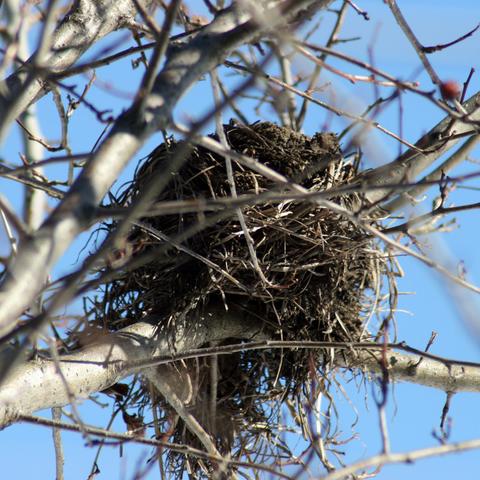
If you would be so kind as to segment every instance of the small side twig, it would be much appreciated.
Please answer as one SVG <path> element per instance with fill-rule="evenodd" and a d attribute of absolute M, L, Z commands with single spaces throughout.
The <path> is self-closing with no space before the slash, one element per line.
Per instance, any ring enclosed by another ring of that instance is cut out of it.
<path fill-rule="evenodd" d="M 438 86 L 442 83 L 427 57 L 425 50 L 410 27 L 399 8 L 395 0 L 386 0 L 386 2 L 392 12 L 392 14 L 407 38 L 415 50 L 425 69 L 429 75 L 433 83 Z"/>
<path fill-rule="evenodd" d="M 370 18 L 367 11 L 363 10 L 359 7 L 351 0 L 345 0 L 345 3 L 348 3 L 357 13 L 358 14 L 363 17 L 366 21 L 370 20 Z"/>
<path fill-rule="evenodd" d="M 64 455 L 60 429 L 54 426 L 52 430 L 53 440 L 55 453 L 56 467 L 56 480 L 64 480 Z M 62 410 L 60 407 L 53 407 L 52 410 L 52 420 L 56 422 L 61 422 Z"/>
<path fill-rule="evenodd" d="M 438 44 L 434 46 L 423 46 L 422 48 L 425 53 L 432 53 L 445 49 L 458 43 L 464 40 L 472 35 L 480 28 L 480 24 L 479 24 L 465 34 L 454 40 L 450 42 L 442 44 Z"/>

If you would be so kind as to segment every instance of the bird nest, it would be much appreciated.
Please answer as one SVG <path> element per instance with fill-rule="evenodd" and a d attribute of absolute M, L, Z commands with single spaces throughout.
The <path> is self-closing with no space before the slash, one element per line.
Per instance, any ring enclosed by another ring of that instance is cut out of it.
<path fill-rule="evenodd" d="M 109 306 L 97 316 L 113 330 L 148 316 L 157 318 L 160 326 L 174 330 L 176 320 L 216 305 L 248 312 L 272 339 L 341 342 L 357 341 L 365 337 L 364 315 L 370 294 L 387 268 L 377 243 L 357 225 L 333 209 L 325 208 L 321 202 L 288 199 L 289 184 L 279 184 L 233 160 L 229 176 L 225 158 L 203 147 L 191 147 L 184 165 L 175 173 L 168 172 L 171 158 L 186 144 L 170 139 L 153 151 L 137 169 L 134 179 L 116 199 L 117 205 L 131 206 L 153 178 L 169 178 L 167 185 L 156 199 L 156 205 L 171 205 L 174 201 L 190 207 L 174 212 L 145 216 L 131 228 L 125 248 L 118 256 L 133 259 L 151 251 L 150 261 L 125 270 L 106 286 Z M 328 358 L 312 350 L 286 349 L 247 351 L 219 357 L 214 377 L 206 373 L 212 368 L 211 360 L 192 360 L 189 369 L 197 386 L 196 395 L 190 406 L 198 421 L 212 437 L 218 449 L 239 457 L 252 439 L 268 443 L 283 400 L 302 391 L 309 374 Z M 312 192 L 332 191 L 329 201 L 347 208 L 357 199 L 334 192 L 351 181 L 357 175 L 356 167 L 343 160 L 336 136 L 331 133 L 317 133 L 312 137 L 266 122 L 248 126 L 226 125 L 224 131 L 231 150 L 252 158 Z M 180 419 L 173 429 L 167 413 L 164 420 L 175 442 L 201 447 Z M 203 404 L 210 405 L 209 396 L 213 390 L 217 396 L 216 419 L 207 421 L 200 411 Z M 187 456 L 171 456 L 172 465 L 180 469 L 193 460 Z M 232 203 L 232 182 L 238 198 Z M 190 468 L 209 468 L 200 462 Z M 238 343 L 238 338 L 223 343 Z M 270 428 L 257 428 L 261 424 Z"/>

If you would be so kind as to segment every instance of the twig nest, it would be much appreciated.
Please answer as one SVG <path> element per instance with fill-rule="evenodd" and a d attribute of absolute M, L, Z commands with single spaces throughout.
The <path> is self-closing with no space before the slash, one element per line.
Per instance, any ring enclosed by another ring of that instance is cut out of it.
<path fill-rule="evenodd" d="M 128 251 L 137 255 L 155 248 L 159 250 L 158 257 L 115 281 L 121 297 L 130 296 L 130 301 L 123 302 L 128 319 L 147 313 L 168 319 L 205 305 L 212 300 L 224 302 L 227 309 L 232 304 L 240 305 L 266 321 L 286 339 L 347 340 L 357 340 L 361 327 L 359 316 L 363 291 L 371 285 L 372 260 L 370 239 L 357 227 L 340 215 L 314 204 L 288 200 L 244 205 L 241 209 L 223 208 L 221 212 L 202 212 L 202 203 L 232 197 L 224 158 L 204 148 L 195 147 L 178 173 L 166 172 L 169 157 L 177 150 L 178 143 L 159 145 L 138 170 L 132 183 L 117 201 L 128 206 L 153 178 L 160 175 L 170 175 L 171 179 L 166 189 L 157 197 L 157 202 L 196 200 L 200 211 L 144 218 L 130 233 Z M 352 166 L 344 164 L 336 136 L 331 133 L 318 133 L 310 138 L 300 133 L 267 122 L 246 126 L 224 126 L 230 148 L 253 158 L 312 191 L 332 190 L 348 182 L 356 174 Z M 274 191 L 287 196 L 285 185 L 276 185 L 261 175 L 232 161 L 233 178 L 237 195 L 259 196 Z M 345 203 L 348 199 L 339 198 L 332 193 L 333 200 Z M 223 217 L 211 225 L 211 219 Z"/>
<path fill-rule="evenodd" d="M 228 178 L 225 158 L 201 147 L 194 147 L 178 172 L 169 172 L 169 161 L 183 143 L 171 140 L 157 147 L 138 169 L 132 182 L 116 200 L 120 205 L 129 206 L 152 179 L 169 175 L 167 187 L 158 195 L 157 205 L 180 200 L 181 208 L 175 213 L 144 217 L 131 229 L 126 250 L 134 261 L 148 254 L 148 263 L 131 268 L 108 285 L 109 312 L 107 316 L 110 328 L 116 329 L 147 314 L 155 315 L 161 325 L 174 329 L 176 318 L 219 302 L 227 308 L 240 308 L 247 311 L 276 338 L 287 340 L 356 341 L 363 335 L 362 314 L 366 290 L 372 288 L 378 275 L 378 253 L 372 239 L 346 218 L 312 201 L 289 200 L 287 186 L 277 184 L 232 160 L 232 176 Z M 328 199 L 347 207 L 353 199 L 336 194 L 336 188 L 346 184 L 356 175 L 355 168 L 343 160 L 336 136 L 331 133 L 317 133 L 312 137 L 266 122 L 248 126 L 226 125 L 224 129 L 230 148 L 250 157 L 300 184 L 311 192 L 331 192 Z M 270 394 L 283 396 L 296 390 L 307 377 L 313 353 L 309 351 L 286 351 L 242 352 L 219 362 L 218 408 L 224 429 L 237 430 L 240 422 L 246 435 L 254 435 L 255 430 L 247 427 L 274 414 L 265 408 L 265 400 Z M 199 374 L 198 398 L 208 397 L 211 377 Z M 217 436 L 219 446 L 228 449 L 233 441 L 233 435 L 223 434 Z M 175 440 L 196 444 L 179 425 Z M 233 179 L 238 197 L 235 205 L 231 205 Z M 276 191 L 276 199 L 261 198 Z M 231 420 L 231 429 L 225 421 L 225 411 Z"/>

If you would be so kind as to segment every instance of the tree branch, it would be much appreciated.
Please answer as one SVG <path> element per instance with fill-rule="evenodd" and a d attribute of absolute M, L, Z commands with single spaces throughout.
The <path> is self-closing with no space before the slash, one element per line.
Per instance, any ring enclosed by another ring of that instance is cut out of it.
<path fill-rule="evenodd" d="M 10 374 L 0 391 L 0 426 L 14 421 L 18 416 L 30 414 L 40 409 L 62 406 L 69 403 L 71 394 L 78 398 L 86 398 L 91 394 L 105 389 L 131 374 L 176 360 L 172 352 L 185 353 L 208 343 L 216 344 L 226 339 L 243 339 L 257 344 L 255 348 L 312 348 L 319 349 L 318 342 L 285 342 L 271 341 L 255 342 L 267 338 L 257 319 L 249 318 L 245 312 L 230 310 L 226 312 L 222 305 L 210 307 L 203 315 L 199 313 L 177 321 L 174 335 L 159 331 L 154 323 L 140 322 L 108 335 L 74 353 L 60 356 L 62 375 L 58 373 L 56 364 L 50 359 L 35 359 L 15 368 Z M 414 353 L 412 349 L 405 349 L 412 353 L 400 353 L 389 349 L 387 353 L 389 377 L 393 381 L 404 381 L 440 389 L 449 392 L 480 392 L 480 365 L 437 358 L 429 354 Z M 376 374 L 383 371 L 381 345 L 371 344 L 372 349 L 362 349 L 346 343 L 334 346 L 347 352 L 347 356 L 336 355 L 336 366 L 342 368 L 356 368 Z M 206 350 L 210 354 L 227 354 L 240 349 L 245 350 L 251 348 L 247 342 L 232 350 L 232 346 Z M 0 360 L 9 361 L 7 351 Z M 333 345 L 326 342 L 325 348 L 331 349 Z M 65 387 L 65 380 L 68 384 L 69 392 Z M 353 349 L 354 355 L 348 353 Z"/>
<path fill-rule="evenodd" d="M 417 150 L 410 149 L 393 161 L 388 164 L 367 172 L 361 177 L 366 187 L 370 185 L 379 186 L 413 180 L 431 165 L 444 153 L 453 147 L 462 139 L 464 134 L 478 135 L 478 126 L 474 125 L 480 121 L 480 92 L 477 92 L 464 103 L 463 107 L 468 114 L 464 120 L 454 120 L 447 116 L 427 133 L 419 139 L 415 146 Z M 391 189 L 373 189 L 365 194 L 367 198 L 372 203 L 378 202 L 387 197 L 391 198 Z M 391 202 L 393 206 L 402 205 L 395 203 Z"/>
<path fill-rule="evenodd" d="M 12 370 L 0 389 L 0 425 L 13 421 L 19 414 L 29 414 L 42 408 L 63 406 L 70 402 L 70 395 L 80 398 L 86 398 L 91 394 L 103 390 L 143 367 L 131 367 L 131 365 L 154 356 L 168 356 L 172 351 L 181 352 L 201 347 L 208 342 L 218 342 L 228 338 L 262 338 L 263 334 L 257 320 L 248 319 L 243 312 L 225 311 L 224 306 L 213 306 L 203 314 L 199 313 L 176 321 L 174 333 L 160 332 L 153 318 L 151 323 L 139 322 L 114 333 L 109 334 L 76 352 L 59 356 L 62 375 L 59 375 L 56 363 L 49 358 L 39 358 L 25 363 Z M 4 351 L 0 356 L 2 362 L 9 362 L 9 351 Z M 69 392 L 65 387 L 65 381 L 69 387 Z"/>
<path fill-rule="evenodd" d="M 405 453 L 388 453 L 376 455 L 339 469 L 322 477 L 322 480 L 342 480 L 350 477 L 357 472 L 370 468 L 399 463 L 411 464 L 418 460 L 443 455 L 471 450 L 480 448 L 480 439 L 474 439 L 461 442 L 439 445 L 432 447 L 410 451 Z M 367 477 L 362 475 L 363 479 Z"/>
<path fill-rule="evenodd" d="M 47 78 L 49 73 L 59 73 L 73 65 L 92 45 L 112 32 L 126 25 L 135 17 L 136 11 L 132 0 L 80 0 L 73 3 L 72 9 L 64 18 L 55 31 L 50 41 L 50 48 L 42 57 L 40 66 L 32 62 L 36 54 L 27 63 L 12 74 L 0 84 L 0 139 L 4 137 L 10 124 L 33 103 L 50 91 L 43 80 Z"/>

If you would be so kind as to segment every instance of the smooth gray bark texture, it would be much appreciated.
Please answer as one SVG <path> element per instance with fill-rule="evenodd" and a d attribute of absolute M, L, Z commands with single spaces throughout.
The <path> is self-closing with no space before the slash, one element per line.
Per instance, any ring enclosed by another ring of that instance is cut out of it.
<path fill-rule="evenodd" d="M 414 182 L 418 176 L 434 163 L 440 156 L 463 140 L 470 131 L 472 135 L 478 135 L 478 127 L 471 122 L 480 122 L 480 92 L 477 92 L 464 103 L 463 107 L 468 116 L 468 122 L 453 119 L 447 116 L 427 133 L 419 139 L 415 145 L 422 153 L 410 149 L 393 161 L 384 166 L 366 172 L 362 177 L 365 187 L 401 184 L 405 182 Z M 390 200 L 395 194 L 395 189 L 387 187 L 383 189 L 373 189 L 366 192 L 366 198 L 371 202 L 377 202 L 388 196 Z M 390 213 L 401 207 L 405 202 L 404 195 L 400 195 L 398 199 L 391 202 L 388 206 L 384 206 L 385 210 Z"/>
<path fill-rule="evenodd" d="M 111 333 L 74 353 L 60 356 L 57 363 L 50 359 L 38 359 L 27 362 L 13 370 L 0 390 L 0 426 L 12 422 L 20 415 L 27 415 L 41 409 L 68 405 L 72 398 L 83 399 L 116 383 L 134 372 L 143 372 L 150 378 L 155 378 L 155 384 L 160 391 L 173 388 L 181 401 L 187 402 L 189 394 L 183 382 L 173 377 L 167 365 L 151 366 L 135 366 L 135 362 L 148 360 L 155 356 L 168 356 L 174 351 L 180 353 L 198 348 L 206 344 L 215 345 L 228 338 L 255 342 L 265 340 L 268 336 L 257 320 L 249 317 L 246 313 L 231 310 L 226 312 L 222 306 L 217 306 L 202 314 L 196 314 L 177 323 L 174 336 L 157 330 L 153 323 L 139 322 L 115 333 Z M 480 367 L 473 364 L 443 361 L 389 350 L 386 354 L 390 380 L 408 382 L 435 388 L 448 392 L 480 392 Z M 343 355 L 337 354 L 335 363 L 339 367 L 357 368 L 377 375 L 382 375 L 382 351 L 355 351 L 355 357 L 345 361 Z M 164 389 L 162 385 L 162 371 L 164 375 Z"/>
<path fill-rule="evenodd" d="M 179 353 L 197 348 L 207 343 L 214 345 L 227 338 L 253 339 L 264 339 L 264 334 L 258 321 L 252 321 L 243 312 L 225 311 L 223 306 L 217 306 L 202 314 L 197 313 L 192 317 L 177 320 L 175 332 L 170 334 L 158 330 L 155 323 L 139 322 L 122 330 L 104 336 L 74 353 L 61 355 L 58 363 L 51 359 L 36 359 L 25 363 L 13 369 L 0 389 L 0 425 L 13 421 L 19 414 L 29 414 L 41 409 L 62 406 L 70 403 L 72 398 L 83 399 L 96 392 L 101 391 L 140 369 L 132 367 L 132 363 L 158 356 L 169 356 L 173 351 Z M 8 361 L 8 352 L 4 352 L 1 361 Z M 167 383 L 172 378 L 165 378 Z"/>
<path fill-rule="evenodd" d="M 49 91 L 48 84 L 44 84 L 44 79 L 50 74 L 65 71 L 71 66 L 94 44 L 112 32 L 126 26 L 134 20 L 136 13 L 136 9 L 133 0 L 79 0 L 73 4 L 72 10 L 67 14 L 55 30 L 49 41 L 51 46 L 40 59 L 34 56 L 22 67 L 13 73 L 0 84 L 0 139 L 4 137 L 6 130 L 19 115 L 27 109 L 29 105 L 36 101 Z M 140 1 L 145 4 L 150 2 Z"/>

